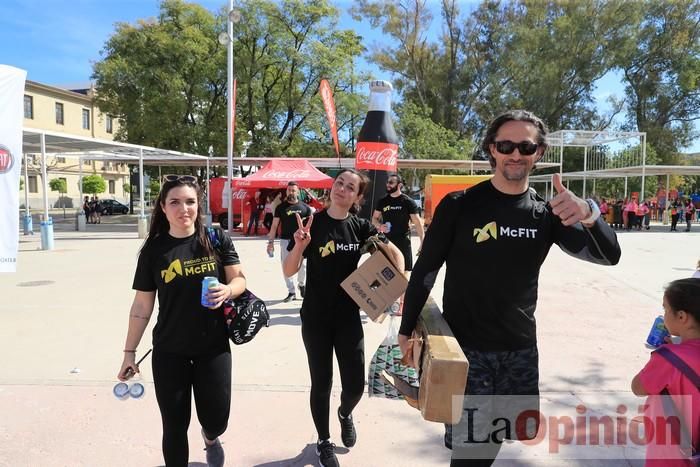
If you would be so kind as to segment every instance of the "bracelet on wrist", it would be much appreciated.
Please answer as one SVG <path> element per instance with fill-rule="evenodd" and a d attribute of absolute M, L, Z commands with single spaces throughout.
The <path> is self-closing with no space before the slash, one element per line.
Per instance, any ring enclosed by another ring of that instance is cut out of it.
<path fill-rule="evenodd" d="M 136 351 L 137 350 L 128 350 L 126 349 L 122 351 L 125 353 L 134 353 L 135 355 Z"/>

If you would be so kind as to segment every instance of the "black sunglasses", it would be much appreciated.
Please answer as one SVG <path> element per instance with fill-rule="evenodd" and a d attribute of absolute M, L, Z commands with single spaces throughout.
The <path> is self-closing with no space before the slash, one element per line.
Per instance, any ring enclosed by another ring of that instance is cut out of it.
<path fill-rule="evenodd" d="M 497 141 L 494 143 L 498 152 L 504 154 L 508 155 L 513 153 L 516 148 L 519 150 L 520 155 L 527 156 L 535 154 L 539 146 L 538 144 L 527 141 L 522 141 L 518 143 L 512 142 L 514 141 L 505 140 L 503 141 Z"/>
<path fill-rule="evenodd" d="M 164 182 L 177 182 L 190 183 L 197 184 L 197 177 L 191 175 L 187 175 L 169 174 L 162 177 Z"/>

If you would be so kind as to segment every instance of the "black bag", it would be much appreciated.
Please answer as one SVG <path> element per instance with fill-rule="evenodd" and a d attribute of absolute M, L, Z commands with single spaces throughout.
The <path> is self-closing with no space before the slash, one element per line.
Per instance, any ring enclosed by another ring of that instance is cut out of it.
<path fill-rule="evenodd" d="M 269 327 L 270 316 L 265 303 L 251 292 L 246 289 L 243 293 L 234 299 L 225 301 L 223 305 L 224 309 L 229 337 L 234 344 L 239 345 L 246 343 L 253 339 L 263 327 Z"/>
<path fill-rule="evenodd" d="M 242 294 L 235 298 L 224 301 L 223 305 L 229 338 L 236 345 L 240 345 L 248 342 L 254 338 L 263 327 L 269 327 L 270 316 L 264 301 L 260 299 L 247 288 Z M 219 229 L 208 227 L 207 232 L 213 247 L 218 250 L 221 245 L 220 236 L 224 233 Z"/>

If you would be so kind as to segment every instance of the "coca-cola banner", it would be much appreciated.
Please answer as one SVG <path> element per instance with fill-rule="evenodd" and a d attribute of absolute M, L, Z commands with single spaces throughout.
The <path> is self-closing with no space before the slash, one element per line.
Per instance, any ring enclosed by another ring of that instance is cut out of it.
<path fill-rule="evenodd" d="M 371 142 L 358 142 L 356 148 L 356 168 L 360 170 L 379 170 L 393 172 L 397 172 L 398 148 L 398 144 Z"/>
<path fill-rule="evenodd" d="M 337 132 L 336 111 L 332 91 L 330 86 L 327 80 L 323 79 L 320 84 L 320 92 L 323 102 L 329 124 L 334 145 L 337 156 L 340 157 L 339 150 L 338 136 Z"/>
<path fill-rule="evenodd" d="M 3 201 L 4 206 L 0 213 L 0 272 L 15 272 L 19 238 L 19 184 L 22 150 L 23 99 L 26 75 L 27 71 L 4 65 L 0 65 L 0 197 Z"/>

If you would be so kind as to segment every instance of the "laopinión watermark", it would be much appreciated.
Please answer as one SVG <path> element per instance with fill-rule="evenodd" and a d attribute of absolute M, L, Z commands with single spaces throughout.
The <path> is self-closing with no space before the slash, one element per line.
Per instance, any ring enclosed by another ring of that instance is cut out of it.
<path fill-rule="evenodd" d="M 700 409 L 692 400 L 692 396 L 654 396 L 639 398 L 628 392 L 601 392 L 580 394 L 560 393 L 543 393 L 539 396 L 519 395 L 468 396 L 464 397 L 461 421 L 452 427 L 453 458 L 483 458 L 498 454 L 499 460 L 534 456 L 549 458 L 572 459 L 688 459 L 691 455 L 692 440 L 697 437 Z M 509 440 L 518 441 L 502 447 L 502 443 Z"/>

